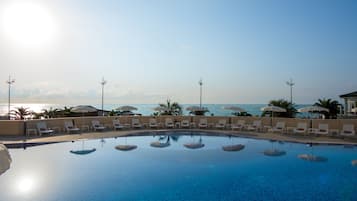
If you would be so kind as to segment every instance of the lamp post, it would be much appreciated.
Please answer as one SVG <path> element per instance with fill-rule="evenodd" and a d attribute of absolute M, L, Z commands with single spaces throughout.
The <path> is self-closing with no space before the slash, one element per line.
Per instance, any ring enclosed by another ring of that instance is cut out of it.
<path fill-rule="evenodd" d="M 8 85 L 8 118 L 10 121 L 10 101 L 11 89 L 11 85 L 16 82 L 15 81 L 13 78 L 12 80 L 10 75 L 9 78 L 6 82 Z"/>
<path fill-rule="evenodd" d="M 202 87 L 203 83 L 201 78 L 198 83 L 199 83 L 200 87 L 200 110 L 202 107 Z"/>
<path fill-rule="evenodd" d="M 100 83 L 102 86 L 102 102 L 101 106 L 102 112 L 102 116 L 104 116 L 104 86 L 107 82 L 106 79 L 105 81 L 103 76 L 101 83 Z"/>
<path fill-rule="evenodd" d="M 291 78 L 290 80 L 285 83 L 289 86 L 290 86 L 290 103 L 292 104 L 293 103 L 292 92 L 293 87 L 295 84 Z"/>

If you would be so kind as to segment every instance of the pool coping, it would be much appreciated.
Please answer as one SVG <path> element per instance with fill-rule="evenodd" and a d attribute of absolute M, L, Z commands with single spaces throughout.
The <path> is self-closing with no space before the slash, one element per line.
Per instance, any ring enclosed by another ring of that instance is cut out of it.
<path fill-rule="evenodd" d="M 200 132 L 204 132 L 208 136 L 225 136 L 229 135 L 231 136 L 249 138 L 265 140 L 272 140 L 296 143 L 311 144 L 338 145 L 357 145 L 357 140 L 355 137 L 354 139 L 348 138 L 348 141 L 344 138 L 337 138 L 321 136 L 318 137 L 314 136 L 306 136 L 286 134 L 269 133 L 265 133 L 242 131 L 208 129 L 141 129 L 139 130 L 123 130 L 115 131 L 93 132 L 89 132 L 77 134 L 62 134 L 50 136 L 32 137 L 25 137 L 25 136 L 14 138 L 10 138 L 0 137 L 0 144 L 10 145 L 23 144 L 42 144 L 46 143 L 67 142 L 71 141 L 96 139 L 119 137 L 130 136 L 144 136 L 149 134 L 147 133 L 164 132 L 170 131 L 193 132 L 196 134 Z"/>

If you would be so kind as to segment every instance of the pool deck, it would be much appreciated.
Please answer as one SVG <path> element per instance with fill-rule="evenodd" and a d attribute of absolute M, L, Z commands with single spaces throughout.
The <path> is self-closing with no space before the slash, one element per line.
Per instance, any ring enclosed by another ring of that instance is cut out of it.
<path fill-rule="evenodd" d="M 149 132 L 153 133 L 153 134 L 164 131 L 171 131 L 194 132 L 204 132 L 208 135 L 212 135 L 216 136 L 217 134 L 225 136 L 228 135 L 239 137 L 244 137 L 257 139 L 272 140 L 300 143 L 309 144 L 307 143 L 337 145 L 357 145 L 357 137 L 345 138 L 334 136 L 318 136 L 320 137 L 310 135 L 306 136 L 299 135 L 271 133 L 267 133 L 240 131 L 225 130 L 197 129 L 159 129 L 155 130 L 151 129 L 141 129 L 139 130 L 128 130 L 112 131 L 96 132 L 92 132 L 77 134 L 57 134 L 49 136 L 35 137 L 28 137 L 24 136 L 14 137 L 0 137 L 0 144 L 11 144 L 34 143 L 42 143 L 63 142 L 80 140 L 87 139 L 95 139 L 110 138 L 128 136 L 136 136 L 145 135 Z"/>

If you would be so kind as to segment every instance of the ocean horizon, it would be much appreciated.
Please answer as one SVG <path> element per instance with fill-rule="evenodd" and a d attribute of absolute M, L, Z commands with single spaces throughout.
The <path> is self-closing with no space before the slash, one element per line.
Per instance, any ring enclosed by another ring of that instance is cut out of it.
<path fill-rule="evenodd" d="M 260 116 L 262 113 L 260 109 L 268 104 L 202 104 L 202 106 L 208 108 L 209 112 L 205 114 L 208 116 L 232 116 L 232 111 L 224 109 L 225 106 L 236 106 L 240 107 L 245 110 L 250 114 L 254 116 Z M 62 109 L 66 106 L 67 107 L 72 107 L 77 105 L 64 104 L 38 103 L 15 103 L 11 104 L 11 110 L 12 110 L 18 107 L 22 107 L 29 108 L 29 110 L 37 113 L 42 111 L 44 109 Z M 114 110 L 120 106 L 127 105 L 135 106 L 139 110 L 133 112 L 146 116 L 150 116 L 155 112 L 154 108 L 158 106 L 158 104 L 104 104 L 104 109 L 109 111 Z M 0 103 L 0 115 L 6 115 L 8 110 L 8 105 L 4 103 Z M 187 107 L 192 106 L 199 106 L 199 104 L 181 104 L 183 111 L 183 115 L 189 115 L 189 111 L 186 110 Z M 306 106 L 310 104 L 295 104 L 297 109 Z M 97 108 L 97 109 L 101 109 L 101 104 L 93 104 L 91 105 Z"/>

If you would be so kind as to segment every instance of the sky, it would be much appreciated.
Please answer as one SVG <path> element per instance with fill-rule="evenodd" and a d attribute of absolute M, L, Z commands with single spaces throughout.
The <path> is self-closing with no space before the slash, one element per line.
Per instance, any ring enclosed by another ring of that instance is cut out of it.
<path fill-rule="evenodd" d="M 290 89 L 286 82 L 291 78 L 295 83 L 293 90 L 294 103 L 303 104 L 315 103 L 318 98 L 331 98 L 340 101 L 339 95 L 357 90 L 357 1 L 349 0 L 298 0 L 111 0 L 0 0 L 0 81 L 0 102 L 7 102 L 8 87 L 5 82 L 10 74 L 16 80 L 11 89 L 13 102 L 24 103 L 89 104 L 97 104 L 101 102 L 101 81 L 103 77 L 108 82 L 104 87 L 105 103 L 118 104 L 164 103 L 167 98 L 182 103 L 199 103 L 199 80 L 203 79 L 203 103 L 267 103 L 273 99 L 290 99 Z"/>

